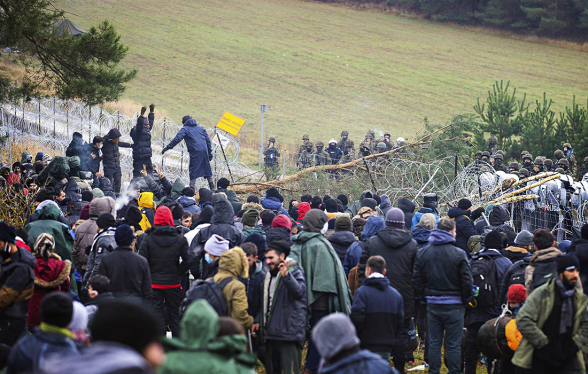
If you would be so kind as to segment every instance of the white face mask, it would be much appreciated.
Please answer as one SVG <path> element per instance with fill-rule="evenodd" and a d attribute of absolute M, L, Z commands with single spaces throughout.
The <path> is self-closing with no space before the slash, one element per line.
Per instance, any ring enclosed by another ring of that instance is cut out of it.
<path fill-rule="evenodd" d="M 328 230 L 328 220 L 324 225 L 320 232 L 323 236 Z"/>

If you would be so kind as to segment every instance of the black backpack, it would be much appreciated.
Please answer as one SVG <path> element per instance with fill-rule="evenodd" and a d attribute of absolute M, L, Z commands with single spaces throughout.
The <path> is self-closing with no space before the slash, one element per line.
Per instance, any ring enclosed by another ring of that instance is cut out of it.
<path fill-rule="evenodd" d="M 520 284 L 525 285 L 525 271 L 528 264 L 523 261 L 524 260 L 520 260 L 516 262 L 515 262 L 512 267 L 513 271 L 508 281 L 508 285 L 509 287 L 514 284 Z"/>
<path fill-rule="evenodd" d="M 230 282 L 234 280 L 234 279 L 230 277 L 225 279 L 218 284 L 212 280 L 199 280 L 195 281 L 191 288 L 190 288 L 180 306 L 180 318 L 184 313 L 185 311 L 193 301 L 200 299 L 206 300 L 212 307 L 216 311 L 219 316 L 226 316 L 227 312 L 227 306 L 222 291 Z"/>
<path fill-rule="evenodd" d="M 535 265 L 535 269 L 533 273 L 532 281 L 533 289 L 534 290 L 546 283 L 552 278 L 557 277 L 557 265 L 554 259 L 553 261 L 540 262 Z"/>
<path fill-rule="evenodd" d="M 479 292 L 476 298 L 477 306 L 493 306 L 497 303 L 499 295 L 499 286 L 497 280 L 497 273 L 495 261 L 491 258 L 487 256 L 481 256 L 472 260 L 471 267 L 474 285 L 479 287 Z"/>

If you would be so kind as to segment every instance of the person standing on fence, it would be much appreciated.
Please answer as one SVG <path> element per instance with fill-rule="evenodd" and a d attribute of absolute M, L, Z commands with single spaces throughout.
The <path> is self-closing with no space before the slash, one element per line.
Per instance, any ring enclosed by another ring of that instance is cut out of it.
<path fill-rule="evenodd" d="M 279 161 L 278 159 L 280 154 L 279 150 L 275 146 L 275 138 L 270 136 L 268 144 L 264 151 L 264 158 L 266 170 L 266 175 L 267 181 L 273 180 L 277 178 L 279 174 Z"/>
<path fill-rule="evenodd" d="M 183 126 L 173 140 L 162 150 L 162 154 L 169 150 L 174 148 L 180 141 L 184 140 L 190 156 L 189 174 L 190 180 L 190 187 L 196 189 L 196 178 L 203 177 L 207 179 L 211 190 L 215 190 L 210 163 L 213 157 L 212 152 L 211 141 L 205 129 L 196 122 L 196 120 L 187 115 L 182 118 Z"/>
<path fill-rule="evenodd" d="M 141 172 L 143 169 L 144 164 L 151 175 L 153 168 L 151 159 L 152 155 L 151 136 L 151 132 L 154 122 L 154 104 L 149 105 L 150 111 L 148 117 L 145 117 L 146 107 L 141 107 L 141 114 L 137 119 L 137 123 L 135 127 L 131 129 L 130 135 L 134 143 L 132 147 L 133 151 L 133 178 L 141 177 Z"/>
<path fill-rule="evenodd" d="M 102 153 L 103 157 L 104 177 L 113 181 L 114 191 L 116 194 L 120 193 L 122 173 L 120 165 L 120 154 L 119 147 L 130 148 L 132 144 L 120 141 L 121 134 L 119 130 L 115 128 L 112 128 L 103 139 L 103 144 Z"/>

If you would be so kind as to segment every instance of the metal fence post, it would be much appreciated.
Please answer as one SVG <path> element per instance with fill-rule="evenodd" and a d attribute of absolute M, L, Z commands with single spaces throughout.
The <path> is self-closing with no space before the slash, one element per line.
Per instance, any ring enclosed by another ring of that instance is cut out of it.
<path fill-rule="evenodd" d="M 56 110 L 55 108 L 56 104 L 56 100 L 54 96 L 53 103 L 53 126 L 53 136 L 55 139 L 56 133 L 56 120 L 55 118 L 56 114 Z"/>

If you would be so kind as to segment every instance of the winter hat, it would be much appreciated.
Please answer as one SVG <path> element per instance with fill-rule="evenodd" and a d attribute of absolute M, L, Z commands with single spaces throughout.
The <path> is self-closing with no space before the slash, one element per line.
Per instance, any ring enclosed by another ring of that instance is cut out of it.
<path fill-rule="evenodd" d="M 337 201 L 334 199 L 329 199 L 325 202 L 326 208 L 326 212 L 331 213 L 335 213 L 338 211 L 337 206 Z"/>
<path fill-rule="evenodd" d="M 192 118 L 191 116 L 187 115 L 183 117 L 182 118 L 182 124 L 185 124 L 188 120 Z"/>
<path fill-rule="evenodd" d="M 287 241 L 283 240 L 276 240 L 269 244 L 267 250 L 276 250 L 280 252 L 285 254 L 285 257 L 288 257 L 290 253 L 291 249 L 290 245 Z"/>
<path fill-rule="evenodd" d="M 230 186 L 230 181 L 226 178 L 222 177 L 224 178 L 220 178 L 217 182 L 217 188 L 220 189 L 225 189 Z"/>
<path fill-rule="evenodd" d="M 257 247 L 259 256 L 266 251 L 267 243 L 266 238 L 261 234 L 256 232 L 249 235 L 245 238 L 244 242 L 254 243 Z"/>
<path fill-rule="evenodd" d="M 36 202 L 42 202 L 48 200 L 53 200 L 54 194 L 53 190 L 43 189 L 41 189 L 36 198 Z"/>
<path fill-rule="evenodd" d="M 39 152 L 36 154 L 35 161 L 42 161 L 43 159 L 44 152 L 43 154 L 43 152 Z"/>
<path fill-rule="evenodd" d="M 247 199 L 247 203 L 254 203 L 259 204 L 260 201 L 258 196 L 256 195 L 249 195 Z"/>
<path fill-rule="evenodd" d="M 558 244 L 558 248 L 561 252 L 566 253 L 571 245 L 571 241 L 569 240 L 563 240 Z"/>
<path fill-rule="evenodd" d="M 71 321 L 68 327 L 69 331 L 85 331 L 88 326 L 88 314 L 84 305 L 77 301 L 73 301 L 73 312 Z"/>
<path fill-rule="evenodd" d="M 367 220 L 363 218 L 356 218 L 352 220 L 353 224 L 353 229 L 354 235 L 358 236 L 362 233 Z"/>
<path fill-rule="evenodd" d="M 150 311 L 152 307 L 140 303 L 136 301 L 120 300 L 116 300 L 101 304 L 92 320 L 90 327 L 92 334 L 92 338 L 94 342 L 100 341 L 120 343 L 129 347 L 140 353 L 149 345 L 153 342 L 157 341 L 159 337 L 159 322 Z"/>
<path fill-rule="evenodd" d="M 100 228 L 103 229 L 107 229 L 111 227 L 116 226 L 116 222 L 114 216 L 109 213 L 105 213 L 100 215 L 96 221 L 96 225 Z"/>
<path fill-rule="evenodd" d="M 363 207 L 368 207 L 375 211 L 377 206 L 377 202 L 375 199 L 371 198 L 364 198 L 363 203 Z"/>
<path fill-rule="evenodd" d="M 143 219 L 141 211 L 137 207 L 133 206 L 129 206 L 125 214 L 124 218 L 125 222 L 132 226 L 136 225 L 140 224 L 138 223 Z"/>
<path fill-rule="evenodd" d="M 325 194 L 323 198 L 323 203 L 326 203 L 326 201 L 332 199 L 332 197 L 330 195 L 326 194 Z"/>
<path fill-rule="evenodd" d="M 48 154 L 44 153 L 42 157 L 42 161 L 45 162 L 50 163 L 52 161 L 52 157 Z"/>
<path fill-rule="evenodd" d="M 287 228 L 291 233 L 292 226 L 292 222 L 286 215 L 280 214 L 280 215 L 276 216 L 272 222 L 271 226 L 272 228 L 283 227 Z"/>
<path fill-rule="evenodd" d="M 356 329 L 354 325 L 346 314 L 337 312 L 329 315 L 321 319 L 311 332 L 312 339 L 316 346 L 318 352 L 325 361 L 329 361 L 340 353 L 355 347 L 359 346 L 360 342 L 356 333 Z"/>
<path fill-rule="evenodd" d="M 533 240 L 533 234 L 526 230 L 522 230 L 516 237 L 514 242 L 516 245 L 533 246 L 534 244 L 532 238 Z"/>
<path fill-rule="evenodd" d="M 333 232 L 335 228 L 336 218 L 332 218 L 328 220 L 328 230 L 333 230 Z"/>
<path fill-rule="evenodd" d="M 131 245 L 134 239 L 134 234 L 133 230 L 130 226 L 126 224 L 122 224 L 116 228 L 115 235 L 115 240 L 118 246 L 125 246 L 127 247 Z"/>
<path fill-rule="evenodd" d="M 385 224 L 387 227 L 393 227 L 402 229 L 405 225 L 405 218 L 404 213 L 401 209 L 397 208 L 391 208 L 387 213 L 386 215 Z"/>
<path fill-rule="evenodd" d="M 522 303 L 526 301 L 526 299 L 527 295 L 525 286 L 521 284 L 513 284 L 508 288 L 507 297 L 507 301 L 510 303 Z"/>
<path fill-rule="evenodd" d="M 103 198 L 105 196 L 103 192 L 103 191 L 98 188 L 93 188 L 95 189 L 92 189 L 93 196 L 93 200 L 99 198 Z"/>
<path fill-rule="evenodd" d="M 230 242 L 219 235 L 213 234 L 206 242 L 203 249 L 211 255 L 219 257 L 221 256 L 223 252 L 229 250 Z"/>
<path fill-rule="evenodd" d="M 381 197 L 378 195 L 374 194 L 373 197 L 374 201 L 375 200 L 377 204 L 377 206 L 381 205 Z"/>
<path fill-rule="evenodd" d="M 89 191 L 87 190 L 82 192 L 82 201 L 84 201 L 91 202 L 93 198 L 93 194 L 92 191 Z"/>
<path fill-rule="evenodd" d="M 464 198 L 464 199 L 459 200 L 458 204 L 458 208 L 463 209 L 461 210 L 466 210 L 470 208 L 471 208 L 472 204 L 470 200 Z"/>
<path fill-rule="evenodd" d="M 344 215 L 337 218 L 335 224 L 335 230 L 336 232 L 341 231 L 351 231 L 352 229 L 352 223 L 351 219 L 348 215 Z"/>
<path fill-rule="evenodd" d="M 40 306 L 40 318 L 43 323 L 62 328 L 66 328 L 72 319 L 73 309 L 72 297 L 67 293 L 59 291 L 55 291 L 50 293 L 46 296 L 43 299 Z"/>
<path fill-rule="evenodd" d="M 304 217 L 303 226 L 303 230 L 309 232 L 313 232 L 320 233 L 328 219 L 327 215 L 323 211 L 316 209 L 312 209 L 306 213 Z"/>
<path fill-rule="evenodd" d="M 271 210 L 266 210 L 268 209 L 264 210 L 260 213 L 260 217 L 262 221 L 262 225 L 265 226 L 271 226 L 272 223 L 276 216 Z"/>
<path fill-rule="evenodd" d="M 47 233 L 41 233 L 37 238 L 34 245 L 33 250 L 34 248 L 34 253 L 39 255 L 43 257 L 47 261 L 52 252 L 55 247 L 55 239 L 51 234 Z"/>
<path fill-rule="evenodd" d="M 486 235 L 484 243 L 485 244 L 485 248 L 490 249 L 494 249 L 498 250 L 503 249 L 503 238 L 500 232 L 496 231 L 497 230 L 492 230 Z"/>
<path fill-rule="evenodd" d="M 172 218 L 175 220 L 181 220 L 183 216 L 184 212 L 184 210 L 181 204 L 177 203 L 176 203 L 171 206 L 170 207 L 172 214 Z"/>
<path fill-rule="evenodd" d="M 87 204 L 82 207 L 79 218 L 81 220 L 88 220 L 90 217 L 89 211 L 90 207 L 90 204 Z"/>
<path fill-rule="evenodd" d="M 195 190 L 191 187 L 185 187 L 181 192 L 182 195 L 189 197 L 194 197 L 195 195 Z"/>
<path fill-rule="evenodd" d="M 252 227 L 256 226 L 259 220 L 259 214 L 258 210 L 254 209 L 250 209 L 243 213 L 243 215 L 241 221 L 244 225 Z"/>
<path fill-rule="evenodd" d="M 343 205 L 348 205 L 348 197 L 346 196 L 347 195 L 341 194 L 337 196 L 337 200 L 340 200 Z"/>
<path fill-rule="evenodd" d="M 272 187 L 268 189 L 266 193 L 267 198 L 273 197 L 278 199 L 280 198 L 280 194 L 277 188 L 276 187 Z"/>
<path fill-rule="evenodd" d="M 16 242 L 16 229 L 12 226 L 7 225 L 4 221 L 0 221 L 0 240 L 6 242 L 12 243 L 15 244 Z"/>
<path fill-rule="evenodd" d="M 580 265 L 579 261 L 575 255 L 571 254 L 563 254 L 556 257 L 557 269 L 558 273 L 562 273 L 569 270 L 580 270 Z"/>

